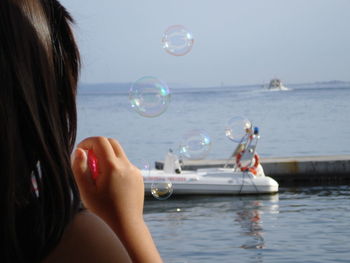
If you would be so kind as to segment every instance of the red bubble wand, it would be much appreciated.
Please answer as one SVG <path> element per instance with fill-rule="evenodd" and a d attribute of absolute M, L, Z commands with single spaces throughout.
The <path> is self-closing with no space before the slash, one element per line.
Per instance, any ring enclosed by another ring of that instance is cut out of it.
<path fill-rule="evenodd" d="M 88 164 L 90 171 L 92 175 L 92 179 L 95 180 L 97 179 L 98 175 L 98 160 L 96 156 L 90 148 L 88 151 Z"/>

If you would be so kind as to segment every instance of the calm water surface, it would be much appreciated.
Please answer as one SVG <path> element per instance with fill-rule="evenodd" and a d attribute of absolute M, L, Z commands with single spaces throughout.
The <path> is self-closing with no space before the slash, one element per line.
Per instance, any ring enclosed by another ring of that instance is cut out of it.
<path fill-rule="evenodd" d="M 227 139 L 224 134 L 225 123 L 233 116 L 245 116 L 261 129 L 261 139 L 258 146 L 258 152 L 263 157 L 350 154 L 350 87 L 326 86 L 311 86 L 299 85 L 286 92 L 270 92 L 257 87 L 228 87 L 201 89 L 183 89 L 174 92 L 167 112 L 156 118 L 142 118 L 130 109 L 127 92 L 116 90 L 102 92 L 97 88 L 91 92 L 81 92 L 78 97 L 78 111 L 79 115 L 78 140 L 88 136 L 99 135 L 117 138 L 121 143 L 131 161 L 138 165 L 148 161 L 152 164 L 156 160 L 162 160 L 168 149 L 177 147 L 183 134 L 191 129 L 206 129 L 212 139 L 212 148 L 207 159 L 222 159 L 228 157 L 236 145 Z M 268 196 L 216 197 L 210 196 L 179 198 L 173 197 L 166 201 L 147 200 L 145 204 L 145 219 L 150 227 L 160 251 L 166 262 L 326 262 L 350 262 L 350 186 L 341 187 L 282 189 L 278 195 Z"/>
<path fill-rule="evenodd" d="M 179 145 L 183 135 L 191 129 L 205 129 L 212 139 L 212 146 L 207 159 L 223 159 L 230 156 L 236 145 L 225 137 L 225 125 L 230 118 L 237 116 L 245 116 L 260 128 L 261 139 L 257 150 L 262 157 L 272 157 L 350 154 L 350 86 L 312 87 L 300 85 L 292 88 L 288 91 L 271 92 L 259 87 L 226 87 L 199 89 L 180 89 L 173 92 L 171 102 L 167 111 L 157 118 L 149 118 L 141 117 L 131 109 L 127 92 L 99 93 L 97 89 L 94 93 L 82 92 L 78 97 L 78 140 L 88 136 L 99 135 L 117 138 L 123 146 L 128 156 L 135 164 L 140 165 L 142 160 L 148 160 L 151 164 L 156 160 L 162 160 L 169 148 L 176 149 Z"/>
<path fill-rule="evenodd" d="M 350 262 L 350 186 L 338 186 L 336 187 L 319 187 L 284 189 L 278 195 L 266 196 L 236 196 L 214 197 L 210 196 L 178 198 L 174 197 L 166 202 L 147 200 L 145 206 L 145 218 L 150 228 L 159 249 L 166 262 L 282 262 Z"/>

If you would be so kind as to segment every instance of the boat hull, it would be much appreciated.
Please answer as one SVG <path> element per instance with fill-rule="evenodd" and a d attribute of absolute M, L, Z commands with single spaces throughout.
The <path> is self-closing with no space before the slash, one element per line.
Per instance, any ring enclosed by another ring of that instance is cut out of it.
<path fill-rule="evenodd" d="M 206 169 L 208 170 L 190 171 L 186 171 L 180 174 L 167 174 L 160 170 L 142 171 L 143 176 L 144 176 L 145 190 L 146 195 L 150 194 L 152 184 L 154 183 L 167 181 L 172 183 L 173 187 L 173 194 L 178 195 L 230 195 L 253 194 L 272 194 L 278 192 L 278 183 L 272 178 L 265 176 L 256 176 L 249 172 L 235 172 L 231 169 Z"/>

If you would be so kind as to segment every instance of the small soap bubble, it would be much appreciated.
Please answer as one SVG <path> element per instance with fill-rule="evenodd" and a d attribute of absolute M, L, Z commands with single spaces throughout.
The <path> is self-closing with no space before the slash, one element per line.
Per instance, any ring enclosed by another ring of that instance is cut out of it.
<path fill-rule="evenodd" d="M 199 129 L 194 129 L 189 131 L 184 134 L 181 142 L 179 148 L 180 155 L 183 156 L 188 159 L 197 160 L 204 159 L 208 154 L 211 148 L 211 139 L 207 132 L 205 130 Z"/>
<path fill-rule="evenodd" d="M 173 191 L 173 186 L 171 182 L 169 181 L 156 181 L 158 182 L 153 182 L 151 186 L 151 193 L 153 197 L 159 200 L 165 200 L 169 198 L 172 195 Z"/>
<path fill-rule="evenodd" d="M 162 42 L 163 49 L 168 53 L 174 56 L 181 56 L 185 55 L 191 51 L 194 41 L 193 35 L 192 34 L 188 29 L 181 25 L 172 25 L 166 29 L 163 35 Z"/>
<path fill-rule="evenodd" d="M 150 162 L 147 160 L 143 160 L 143 158 L 138 166 L 138 167 L 141 171 L 142 176 L 146 177 L 150 175 L 151 167 Z"/>
<path fill-rule="evenodd" d="M 142 116 L 147 117 L 156 117 L 160 115 L 166 111 L 170 102 L 170 91 L 166 83 L 160 80 L 155 77 L 150 76 L 146 76 L 141 78 L 134 82 L 130 89 L 129 94 L 129 100 L 133 109 Z"/>
<path fill-rule="evenodd" d="M 238 116 L 239 117 L 234 117 L 229 120 L 226 125 L 225 130 L 225 135 L 231 140 L 235 142 L 240 142 L 245 135 L 251 133 L 252 131 L 252 125 L 250 121 L 244 117 Z"/>

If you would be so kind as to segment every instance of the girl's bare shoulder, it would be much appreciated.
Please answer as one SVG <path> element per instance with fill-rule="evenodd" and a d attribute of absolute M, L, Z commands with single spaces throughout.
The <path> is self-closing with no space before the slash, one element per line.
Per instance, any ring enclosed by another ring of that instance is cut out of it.
<path fill-rule="evenodd" d="M 98 262 L 100 263 L 131 262 L 127 252 L 119 239 L 107 224 L 97 216 L 92 213 L 87 211 L 84 211 L 77 214 L 67 228 L 61 240 L 58 245 L 42 263 L 59 263 L 63 262 L 67 263 L 74 262 L 74 263 L 79 262 L 89 263 Z"/>

